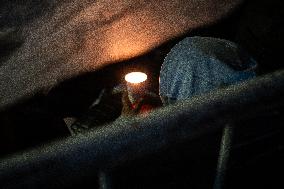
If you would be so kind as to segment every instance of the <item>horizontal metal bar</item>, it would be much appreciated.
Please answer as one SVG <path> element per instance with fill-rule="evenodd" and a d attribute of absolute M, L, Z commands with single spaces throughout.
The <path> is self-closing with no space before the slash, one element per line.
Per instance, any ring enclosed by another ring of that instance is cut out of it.
<path fill-rule="evenodd" d="M 283 106 L 284 84 L 284 71 L 279 71 L 272 74 L 257 78 L 248 82 L 213 92 L 157 110 L 145 117 L 119 119 L 112 124 L 93 130 L 85 134 L 81 134 L 48 144 L 29 151 L 19 153 L 5 159 L 0 160 L 0 188 L 54 188 L 66 186 L 83 178 L 84 176 L 93 174 L 95 178 L 94 171 L 103 170 L 122 163 L 129 160 L 155 152 L 174 143 L 192 139 L 209 132 L 218 129 L 229 120 L 231 121 L 246 117 L 261 111 L 272 109 L 278 106 Z"/>

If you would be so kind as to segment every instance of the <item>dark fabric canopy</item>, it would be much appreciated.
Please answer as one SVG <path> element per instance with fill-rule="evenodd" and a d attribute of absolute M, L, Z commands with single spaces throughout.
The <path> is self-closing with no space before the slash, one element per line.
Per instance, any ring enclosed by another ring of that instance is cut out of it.
<path fill-rule="evenodd" d="M 7 106 L 15 103 L 40 91 L 54 86 L 64 80 L 82 73 L 93 71 L 109 64 L 135 57 L 147 52 L 172 38 L 180 35 L 191 29 L 211 24 L 224 17 L 234 10 L 243 0 L 205 0 L 201 1 L 191 0 L 167 0 L 163 1 L 149 0 L 114 0 L 110 1 L 74 0 L 70 1 L 48 0 L 41 1 L 29 0 L 24 2 L 12 1 L 4 1 L 1 6 L 0 27 L 0 34 L 1 42 L 6 37 L 21 44 L 7 59 L 0 59 L 0 110 Z"/>

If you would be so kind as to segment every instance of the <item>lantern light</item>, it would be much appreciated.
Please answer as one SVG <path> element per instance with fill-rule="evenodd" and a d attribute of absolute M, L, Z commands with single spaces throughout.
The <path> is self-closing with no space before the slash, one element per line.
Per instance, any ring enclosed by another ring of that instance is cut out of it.
<path fill-rule="evenodd" d="M 132 72 L 125 75 L 126 84 L 128 93 L 128 97 L 131 103 L 134 104 L 142 97 L 145 95 L 145 91 L 147 90 L 147 84 L 145 81 L 147 80 L 147 76 L 145 73 L 141 72 Z"/>
<path fill-rule="evenodd" d="M 147 75 L 145 73 L 139 72 L 130 72 L 132 73 L 128 73 L 125 77 L 125 80 L 130 83 L 135 84 L 137 84 L 143 82 L 147 80 Z"/>

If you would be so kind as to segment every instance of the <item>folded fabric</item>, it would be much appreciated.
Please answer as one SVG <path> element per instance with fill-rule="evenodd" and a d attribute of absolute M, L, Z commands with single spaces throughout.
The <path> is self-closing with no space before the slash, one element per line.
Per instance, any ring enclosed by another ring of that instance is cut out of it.
<path fill-rule="evenodd" d="M 195 95 L 199 95 L 221 87 L 230 85 L 250 79 L 256 76 L 255 69 L 257 65 L 256 61 L 251 57 L 242 49 L 234 43 L 226 40 L 207 37 L 189 37 L 184 39 L 174 46 L 165 59 L 161 69 L 160 78 L 160 95 L 166 103 L 170 103 L 175 102 L 175 100 L 187 99 Z"/>

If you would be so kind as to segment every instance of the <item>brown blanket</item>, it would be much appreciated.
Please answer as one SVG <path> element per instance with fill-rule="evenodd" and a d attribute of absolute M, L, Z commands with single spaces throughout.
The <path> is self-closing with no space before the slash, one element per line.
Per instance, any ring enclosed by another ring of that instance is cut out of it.
<path fill-rule="evenodd" d="M 162 1 L 156 0 L 100 0 L 96 1 L 86 0 L 59 1 L 54 0 L 45 7 L 41 5 L 42 10 L 35 11 L 33 19 L 25 20 L 26 24 L 15 26 L 24 42 L 9 58 L 0 62 L 0 110 L 7 106 L 15 103 L 40 91 L 53 86 L 64 80 L 82 73 L 93 71 L 109 64 L 135 57 L 150 50 L 168 40 L 184 33 L 191 29 L 211 24 L 224 17 L 234 10 L 243 0 L 166 0 Z M 15 20 L 24 16 L 34 7 L 22 5 L 25 11 L 16 11 L 14 15 Z M 0 21 L 6 16 L 1 15 Z M 9 14 L 9 10 L 3 13 Z M 6 36 L 2 33 L 0 37 Z"/>

